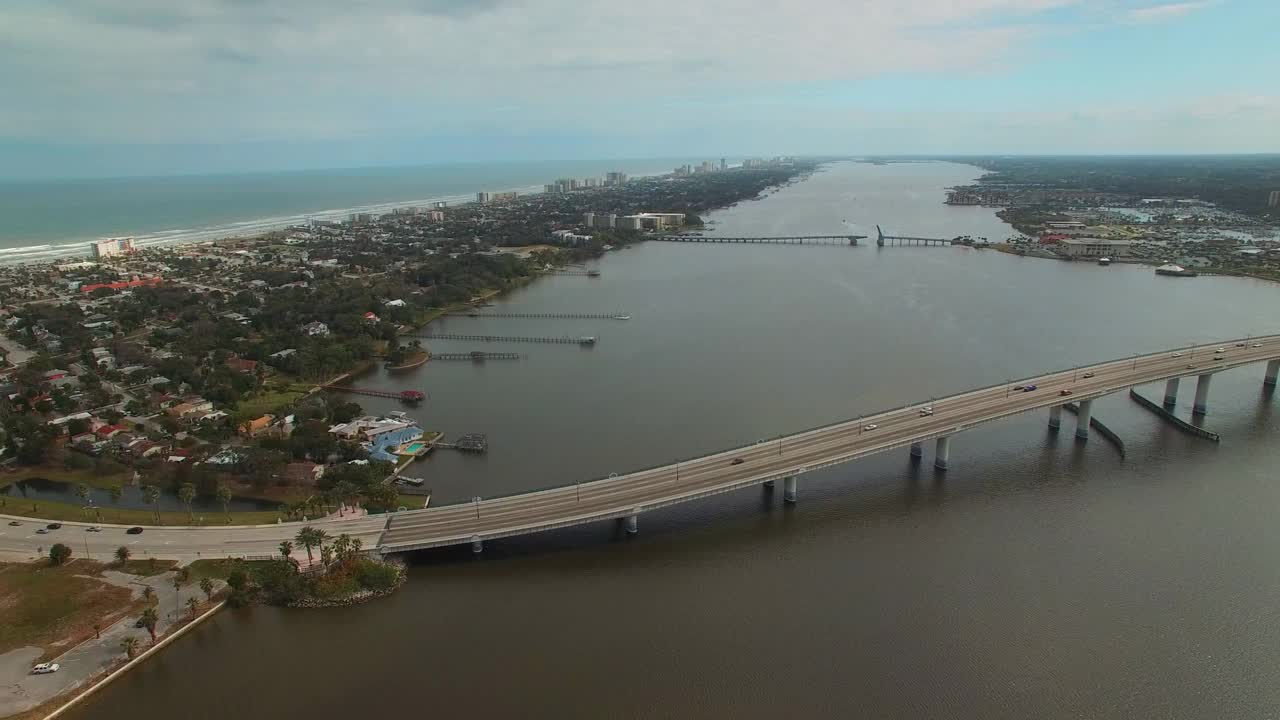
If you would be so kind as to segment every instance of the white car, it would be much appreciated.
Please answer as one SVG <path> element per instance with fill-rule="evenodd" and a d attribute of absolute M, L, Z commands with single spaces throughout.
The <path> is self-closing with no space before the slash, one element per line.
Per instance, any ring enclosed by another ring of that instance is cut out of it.
<path fill-rule="evenodd" d="M 874 430 L 878 428 L 878 424 L 868 424 L 863 427 L 864 432 L 865 431 L 870 431 Z"/>
<path fill-rule="evenodd" d="M 1093 378 L 1095 373 L 1091 372 L 1087 372 L 1083 374 L 1082 373 L 1081 378 L 1086 379 Z"/>
<path fill-rule="evenodd" d="M 919 415 L 922 417 L 932 416 L 934 412 L 932 406 L 926 406 L 919 409 Z"/>
<path fill-rule="evenodd" d="M 1251 346 L 1254 348 L 1259 348 L 1262 346 L 1261 343 L 1255 343 Z"/>
<path fill-rule="evenodd" d="M 60 665 L 56 663 L 41 663 L 34 666 L 31 671 L 32 674 L 48 674 L 57 672 L 60 668 Z"/>
<path fill-rule="evenodd" d="M 1222 347 L 1218 347 L 1215 352 L 1218 353 L 1223 353 L 1227 350 L 1226 349 Z"/>
<path fill-rule="evenodd" d="M 1171 357 L 1178 358 L 1182 357 L 1182 353 L 1178 352 L 1173 352 L 1175 353 L 1172 353 Z"/>

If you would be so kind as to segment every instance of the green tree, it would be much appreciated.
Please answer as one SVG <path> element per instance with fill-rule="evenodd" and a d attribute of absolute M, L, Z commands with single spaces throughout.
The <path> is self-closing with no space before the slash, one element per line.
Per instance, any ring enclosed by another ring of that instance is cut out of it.
<path fill-rule="evenodd" d="M 87 503 L 90 492 L 90 488 L 87 484 L 81 483 L 75 487 L 75 494 L 82 504 L 82 516 L 87 509 L 83 506 Z"/>
<path fill-rule="evenodd" d="M 150 601 L 154 596 L 154 589 L 150 585 L 146 585 L 143 589 L 143 596 L 144 600 Z"/>
<path fill-rule="evenodd" d="M 200 603 L 197 597 L 193 596 L 187 599 L 186 604 L 190 612 L 192 622 L 196 616 L 196 611 L 199 607 Z"/>
<path fill-rule="evenodd" d="M 159 621 L 159 615 L 155 607 L 147 607 L 143 612 L 139 619 L 142 624 L 147 630 L 150 636 L 152 646 L 156 641 L 156 627 Z"/>
<path fill-rule="evenodd" d="M 196 496 L 196 491 L 195 486 L 191 483 L 187 482 L 182 484 L 178 491 L 178 498 L 186 505 L 189 515 L 189 520 L 194 524 L 194 516 L 192 508 L 192 502 Z"/>
<path fill-rule="evenodd" d="M 131 555 L 131 552 L 127 546 L 119 546 L 114 553 L 117 561 L 121 566 L 127 563 Z"/>
<path fill-rule="evenodd" d="M 229 509 L 229 505 L 233 496 L 231 491 L 225 484 L 219 483 L 216 488 L 215 493 L 217 499 L 222 505 L 224 509 L 224 513 L 227 517 L 227 522 L 230 523 L 231 519 Z"/>
<path fill-rule="evenodd" d="M 124 637 L 121 641 L 121 649 L 125 652 L 128 659 L 132 660 L 134 657 L 140 642 L 137 637 L 131 635 Z"/>
<path fill-rule="evenodd" d="M 66 545 L 62 543 L 56 543 L 50 548 L 49 557 L 52 565 L 57 566 L 64 564 L 72 556 L 72 550 Z"/>
<path fill-rule="evenodd" d="M 312 553 L 312 549 L 318 546 L 323 548 L 323 543 L 328 537 L 324 531 L 310 526 L 305 526 L 298 531 L 295 540 L 296 542 L 304 547 L 307 553 L 309 563 L 313 561 L 314 557 Z"/>
<path fill-rule="evenodd" d="M 157 525 L 161 524 L 159 512 L 159 502 L 161 495 L 159 488 L 153 485 L 148 485 L 143 488 L 144 499 L 147 503 L 154 506 L 155 517 Z"/>
<path fill-rule="evenodd" d="M 279 551 L 282 557 L 287 560 L 291 559 L 291 555 L 294 549 L 294 546 L 292 542 L 288 540 L 283 540 L 279 546 Z"/>
<path fill-rule="evenodd" d="M 200 580 L 200 588 L 208 600 L 211 600 L 215 589 L 213 581 L 209 577 L 205 577 Z"/>

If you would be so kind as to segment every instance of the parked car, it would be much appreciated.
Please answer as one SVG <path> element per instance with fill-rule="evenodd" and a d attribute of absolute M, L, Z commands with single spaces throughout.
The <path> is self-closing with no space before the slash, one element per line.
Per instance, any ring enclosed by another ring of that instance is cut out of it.
<path fill-rule="evenodd" d="M 61 667 L 58 663 L 39 663 L 32 668 L 31 673 L 34 674 L 48 674 L 57 672 Z"/>
<path fill-rule="evenodd" d="M 125 533 L 132 535 L 141 534 L 143 531 L 143 527 L 135 526 L 128 529 Z"/>

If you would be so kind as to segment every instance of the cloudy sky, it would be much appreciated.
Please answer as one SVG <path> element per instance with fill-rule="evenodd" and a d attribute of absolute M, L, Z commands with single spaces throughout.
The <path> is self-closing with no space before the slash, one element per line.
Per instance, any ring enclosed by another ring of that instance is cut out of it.
<path fill-rule="evenodd" d="M 0 176 L 113 175 L 498 160 L 797 153 L 1112 153 L 1280 151 L 1280 1 L 1263 0 L 602 0 L 2 0 L 0 12 Z"/>

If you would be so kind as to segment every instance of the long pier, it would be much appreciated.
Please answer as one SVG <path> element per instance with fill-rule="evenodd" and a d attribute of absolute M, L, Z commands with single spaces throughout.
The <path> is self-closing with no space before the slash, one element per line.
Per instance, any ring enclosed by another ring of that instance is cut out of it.
<path fill-rule="evenodd" d="M 626 312 L 601 313 L 583 313 L 573 312 L 551 313 L 507 312 L 489 312 L 461 311 L 447 314 L 451 316 L 463 316 L 471 318 L 507 318 L 530 319 L 595 319 L 628 320 L 632 317 Z"/>
<path fill-rule="evenodd" d="M 576 276 L 597 277 L 601 276 L 601 272 L 597 270 L 559 270 L 555 271 L 548 271 L 542 274 L 546 275 L 567 276 Z"/>
<path fill-rule="evenodd" d="M 752 237 L 709 236 L 689 235 L 662 235 L 649 238 L 653 240 L 669 242 L 741 244 L 825 245 L 839 245 L 858 246 L 858 240 L 868 237 L 863 235 L 810 235 L 788 236 Z"/>
<path fill-rule="evenodd" d="M 951 245 L 954 240 L 941 238 L 933 238 L 909 236 L 903 236 L 885 235 L 882 231 L 879 225 L 877 225 L 877 246 L 896 245 Z"/>
<path fill-rule="evenodd" d="M 596 344 L 597 338 L 593 336 L 569 337 L 503 336 L 442 333 L 440 334 L 413 334 L 408 336 L 432 340 L 454 340 L 492 342 L 532 343 L 590 345 Z"/>
<path fill-rule="evenodd" d="M 501 352 L 497 353 L 489 352 L 474 351 L 463 353 L 436 353 L 431 355 L 431 360 L 456 361 L 469 361 L 480 362 L 490 360 L 519 360 L 522 356 L 517 353 L 505 353 Z"/>
<path fill-rule="evenodd" d="M 339 392 L 343 392 L 383 398 L 394 399 L 409 403 L 417 403 L 427 398 L 424 392 L 416 390 L 386 391 L 366 388 L 324 384 L 320 386 L 325 389 Z"/>

